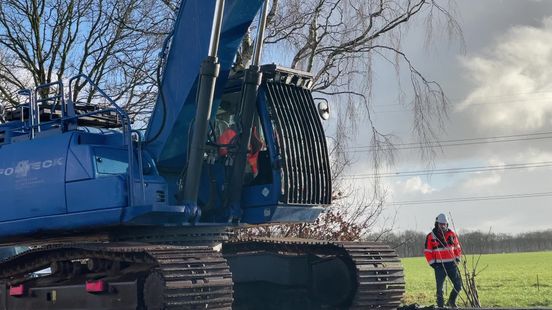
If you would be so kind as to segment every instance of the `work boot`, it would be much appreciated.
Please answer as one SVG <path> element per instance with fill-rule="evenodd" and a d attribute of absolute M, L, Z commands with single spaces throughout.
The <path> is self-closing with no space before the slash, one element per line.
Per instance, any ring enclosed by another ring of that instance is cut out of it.
<path fill-rule="evenodd" d="M 458 293 L 457 291 L 453 289 L 450 294 L 446 306 L 452 308 L 457 308 L 456 302 L 457 296 L 458 298 Z"/>
<path fill-rule="evenodd" d="M 444 306 L 444 298 L 441 296 L 437 296 L 437 307 L 439 308 L 443 308 Z"/>
<path fill-rule="evenodd" d="M 456 301 L 453 301 L 449 300 L 446 305 L 447 308 L 456 309 L 458 308 L 455 302 Z"/>

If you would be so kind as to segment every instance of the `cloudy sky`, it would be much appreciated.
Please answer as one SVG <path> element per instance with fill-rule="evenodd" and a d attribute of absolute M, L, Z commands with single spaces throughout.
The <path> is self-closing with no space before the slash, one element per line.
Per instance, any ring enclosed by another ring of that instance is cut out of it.
<path fill-rule="evenodd" d="M 458 231 L 475 230 L 514 233 L 552 228 L 552 94 L 552 1 L 502 1 L 496 0 L 478 1 L 458 0 L 458 14 L 466 43 L 464 49 L 438 34 L 430 48 L 423 48 L 424 34 L 421 29 L 412 29 L 405 41 L 405 49 L 423 74 L 441 83 L 450 100 L 449 113 L 445 131 L 439 134 L 440 148 L 432 166 L 421 160 L 408 143 L 415 142 L 407 106 L 397 104 L 397 88 L 392 76 L 381 72 L 376 73 L 374 117 L 381 131 L 399 136 L 396 164 L 387 171 L 393 174 L 382 179 L 388 190 L 386 217 L 395 217 L 395 227 L 400 230 L 410 229 L 424 231 L 432 227 L 435 216 L 440 212 L 451 213 Z M 353 150 L 356 165 L 347 173 L 357 176 L 355 182 L 370 182 L 370 158 L 362 148 L 357 148 Z M 369 141 L 359 140 L 357 146 L 367 145 Z"/>

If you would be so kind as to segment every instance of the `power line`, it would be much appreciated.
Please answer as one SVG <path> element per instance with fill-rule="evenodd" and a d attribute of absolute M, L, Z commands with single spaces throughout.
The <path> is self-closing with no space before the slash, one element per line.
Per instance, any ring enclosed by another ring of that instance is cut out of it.
<path fill-rule="evenodd" d="M 526 105 L 530 103 L 538 104 L 542 104 L 542 105 L 550 103 L 552 100 L 548 99 L 544 100 L 546 101 L 539 102 L 535 100 L 519 101 L 505 102 L 505 104 L 509 105 L 513 105 L 513 103 L 522 103 L 518 106 L 525 105 Z M 398 113 L 411 112 L 412 109 L 408 108 L 410 109 L 388 110 L 374 110 L 373 112 L 376 114 L 394 113 Z M 487 103 L 472 103 L 466 106 L 466 108 L 480 108 L 480 106 L 482 106 L 502 104 L 504 104 L 500 102 L 494 103 L 491 102 Z M 455 104 L 453 105 L 457 105 L 459 104 Z"/>
<path fill-rule="evenodd" d="M 460 139 L 440 140 L 431 141 L 428 143 L 441 143 L 454 142 L 471 141 L 480 140 L 493 139 L 514 138 L 530 136 L 534 136 L 547 135 L 552 134 L 552 131 L 545 131 L 547 132 L 530 133 L 522 134 L 508 135 L 492 136 L 484 137 L 464 138 Z M 394 145 L 402 146 L 415 145 L 422 145 L 418 142 L 409 142 L 407 143 L 399 143 Z M 357 148 L 370 147 L 372 146 L 358 146 L 350 148 Z"/>
<path fill-rule="evenodd" d="M 341 178 L 350 180 L 369 179 L 384 177 L 384 178 L 391 177 L 405 177 L 412 176 L 435 175 L 447 174 L 466 173 L 470 173 L 487 172 L 501 170 L 523 169 L 547 167 L 552 167 L 552 161 L 547 161 L 543 162 L 522 163 L 486 166 L 465 167 L 447 168 L 424 170 L 404 171 L 376 174 L 363 174 L 345 175 Z"/>
<path fill-rule="evenodd" d="M 477 106 L 482 105 L 511 104 L 520 103 L 531 103 L 535 102 L 542 103 L 550 102 L 550 98 L 546 98 L 538 97 L 540 98 L 518 99 L 512 98 L 512 96 L 521 95 L 546 94 L 545 93 L 552 94 L 552 91 L 541 91 L 543 92 L 521 93 L 513 94 L 502 96 L 492 96 L 478 97 L 472 98 L 472 101 L 477 100 L 487 100 L 490 98 L 500 99 L 501 98 L 507 98 L 507 100 L 502 100 L 494 102 L 488 102 L 472 103 L 468 104 Z M 406 107 L 409 105 L 405 103 L 392 103 L 388 104 L 375 104 L 371 107 L 381 107 L 402 106 Z M 453 98 L 453 102 L 449 102 L 449 106 L 457 106 L 462 103 L 460 98 Z M 394 112 L 405 111 L 407 110 L 391 110 L 387 111 L 374 111 L 377 113 Z"/>
<path fill-rule="evenodd" d="M 478 144 L 511 142 L 536 140 L 551 139 L 552 137 L 552 132 L 548 132 L 513 135 L 497 136 L 472 138 L 431 141 L 425 144 L 417 142 L 401 143 L 394 144 L 392 148 L 383 148 L 380 150 L 403 150 L 410 149 L 429 148 L 442 147 L 461 146 Z M 371 145 L 364 145 L 360 146 L 352 146 L 345 149 L 353 153 L 364 152 L 375 149 L 375 147 Z"/>
<path fill-rule="evenodd" d="M 542 140 L 551 139 L 552 136 L 546 136 L 542 137 L 535 137 L 519 139 L 498 140 L 494 141 L 484 141 L 472 142 L 454 143 L 432 144 L 431 143 L 427 144 L 420 144 L 417 146 L 404 147 L 388 148 L 382 148 L 379 150 L 404 150 L 426 148 L 432 148 L 451 147 L 472 145 L 493 143 L 516 142 L 523 141 Z M 370 148 L 375 148 L 372 146 L 366 146 L 366 149 L 358 149 L 349 151 L 352 153 L 358 153 L 363 152 L 370 151 Z"/>
<path fill-rule="evenodd" d="M 522 105 L 526 105 L 529 103 L 547 104 L 551 102 L 552 100 L 548 99 L 541 99 L 545 101 L 539 102 L 535 100 L 519 101 L 505 102 L 501 102 L 491 103 L 493 102 L 485 103 L 472 103 L 466 106 L 466 108 L 478 108 L 481 106 L 493 105 L 502 104 L 513 105 L 513 103 L 521 103 Z M 409 109 L 387 110 L 375 110 L 373 111 L 375 114 L 396 113 L 400 113 L 409 112 L 411 111 L 410 107 Z M 453 105 L 459 105 L 457 104 L 450 104 Z M 401 105 L 403 104 L 398 104 Z"/>
<path fill-rule="evenodd" d="M 454 203 L 463 202 L 484 201 L 493 200 L 516 199 L 532 198 L 541 197 L 548 197 L 552 196 L 552 192 L 537 192 L 533 193 L 523 193 L 502 195 L 486 196 L 469 196 L 450 198 L 421 200 L 399 201 L 387 203 L 390 205 L 398 206 L 417 205 L 431 204 L 442 203 Z"/>

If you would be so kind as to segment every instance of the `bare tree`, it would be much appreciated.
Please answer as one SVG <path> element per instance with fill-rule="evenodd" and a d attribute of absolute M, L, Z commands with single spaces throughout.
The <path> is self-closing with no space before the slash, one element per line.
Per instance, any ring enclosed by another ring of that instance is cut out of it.
<path fill-rule="evenodd" d="M 150 109 L 156 95 L 156 79 L 155 75 L 162 36 L 171 25 L 170 21 L 173 11 L 160 0 L 2 0 L 0 4 L 0 72 L 0 99 L 12 105 L 20 103 L 15 95 L 18 89 L 54 82 L 74 75 L 85 74 L 96 84 L 105 89 L 120 105 L 128 110 L 133 119 L 144 110 Z M 79 92 L 83 90 L 85 83 L 77 83 L 74 90 L 74 99 L 79 98 Z M 93 96 L 89 94 L 84 100 L 90 101 Z"/>
<path fill-rule="evenodd" d="M 371 129 L 372 165 L 375 176 L 386 165 L 393 165 L 393 136 L 379 131 L 371 118 L 371 104 L 374 60 L 379 59 L 390 64 L 396 73 L 398 84 L 397 96 L 399 101 L 410 108 L 412 115 L 412 128 L 421 145 L 420 151 L 423 159 L 433 159 L 435 148 L 422 147 L 436 140 L 436 132 L 442 128 L 446 113 L 447 99 L 441 85 L 423 75 L 403 50 L 401 43 L 408 27 L 415 18 L 426 26 L 426 44 L 430 43 L 434 29 L 445 29 L 449 38 L 457 38 L 463 47 L 463 39 L 461 29 L 455 18 L 454 1 L 418 0 L 273 0 L 269 14 L 269 31 L 265 41 L 270 49 L 287 51 L 285 57 L 292 68 L 313 72 L 314 78 L 313 92 L 331 98 L 336 104 L 338 118 L 332 155 L 335 193 L 335 198 L 354 197 L 354 201 L 343 199 L 335 204 L 339 207 L 343 204 L 349 205 L 348 211 L 341 210 L 339 214 L 349 223 L 354 223 L 367 231 L 381 214 L 386 192 L 376 177 L 371 189 L 352 190 L 350 184 L 344 184 L 341 177 L 343 170 L 353 164 L 346 152 L 347 143 L 357 137 L 359 123 L 367 121 Z M 401 81 L 401 75 L 407 75 L 408 83 L 404 86 Z M 411 99 L 403 95 L 405 90 L 412 94 Z M 344 188 L 350 189 L 346 194 Z"/>

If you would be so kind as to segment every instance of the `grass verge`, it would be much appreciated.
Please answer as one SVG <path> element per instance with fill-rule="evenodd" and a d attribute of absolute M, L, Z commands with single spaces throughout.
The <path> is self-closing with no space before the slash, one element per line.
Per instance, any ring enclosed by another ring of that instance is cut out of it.
<path fill-rule="evenodd" d="M 517 253 L 482 255 L 479 262 L 478 268 L 480 272 L 476 279 L 480 299 L 482 307 L 552 307 L 552 251 L 548 252 Z M 429 267 L 423 257 L 405 258 L 402 261 L 405 270 L 406 286 L 406 293 L 403 300 L 404 304 L 410 304 L 417 303 L 421 305 L 431 305 L 435 303 L 435 282 L 433 269 Z M 463 258 L 468 260 L 468 266 L 472 266 L 477 256 L 468 255 Z M 447 291 L 446 297 L 452 288 L 449 281 L 446 286 Z M 466 299 L 461 294 L 461 299 Z"/>

